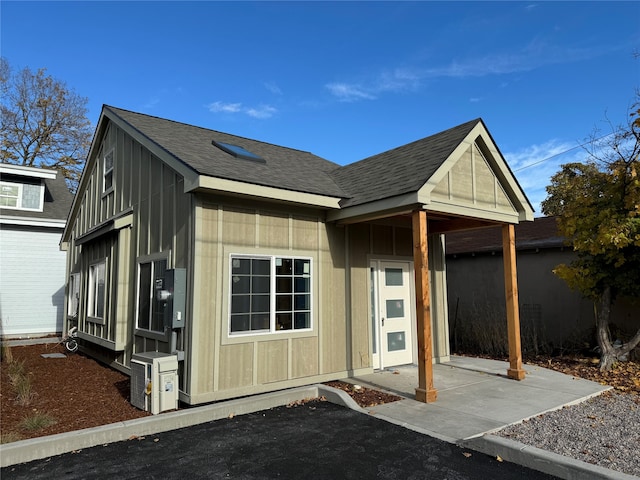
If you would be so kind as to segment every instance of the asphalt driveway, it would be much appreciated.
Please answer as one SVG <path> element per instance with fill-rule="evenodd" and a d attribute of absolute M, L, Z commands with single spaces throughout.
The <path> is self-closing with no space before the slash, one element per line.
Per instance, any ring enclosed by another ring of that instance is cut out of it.
<path fill-rule="evenodd" d="M 514 479 L 548 479 L 554 477 L 468 450 L 328 402 L 314 402 L 292 407 L 281 407 L 185 428 L 90 448 L 75 452 L 1 469 L 1 479 L 78 479 L 101 478 L 145 479 L 191 479 L 219 478 L 256 479 L 270 478 L 299 479 Z"/>

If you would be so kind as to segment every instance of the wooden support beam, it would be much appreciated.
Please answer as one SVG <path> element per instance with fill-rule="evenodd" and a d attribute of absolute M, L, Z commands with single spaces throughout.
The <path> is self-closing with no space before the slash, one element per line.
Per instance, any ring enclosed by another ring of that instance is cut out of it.
<path fill-rule="evenodd" d="M 426 211 L 421 210 L 413 212 L 412 217 L 415 281 L 417 324 L 418 370 L 418 388 L 416 388 L 416 400 L 426 403 L 436 402 L 437 392 L 433 385 L 432 344 L 432 331 L 430 311 L 430 294 L 428 260 L 427 225 Z"/>
<path fill-rule="evenodd" d="M 522 366 L 521 341 L 519 311 L 517 279 L 515 239 L 515 230 L 513 224 L 504 224 L 502 230 L 505 287 L 509 353 L 509 358 L 510 366 L 507 372 L 508 377 L 518 380 L 522 380 L 526 376 Z"/>

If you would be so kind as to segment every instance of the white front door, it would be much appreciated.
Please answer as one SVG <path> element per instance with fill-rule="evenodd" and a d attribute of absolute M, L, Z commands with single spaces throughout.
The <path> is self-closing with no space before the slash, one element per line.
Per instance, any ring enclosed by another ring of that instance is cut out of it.
<path fill-rule="evenodd" d="M 414 323 L 413 318 L 411 279 L 411 262 L 405 262 L 376 260 L 371 262 L 371 294 L 372 346 L 374 368 L 380 368 L 413 363 L 413 347 L 412 336 Z"/>

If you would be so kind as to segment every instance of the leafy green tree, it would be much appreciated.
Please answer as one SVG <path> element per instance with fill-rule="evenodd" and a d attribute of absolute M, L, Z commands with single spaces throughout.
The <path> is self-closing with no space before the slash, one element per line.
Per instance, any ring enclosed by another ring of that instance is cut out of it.
<path fill-rule="evenodd" d="M 593 139 L 587 148 L 588 158 L 584 163 L 571 163 L 563 165 L 560 171 L 553 176 L 547 190 L 548 196 L 542 204 L 543 214 L 556 216 L 560 233 L 565 236 L 577 255 L 577 259 L 568 265 L 561 264 L 553 271 L 570 286 L 596 302 L 596 327 L 598 344 L 601 350 L 600 369 L 606 371 L 640 343 L 640 329 L 625 343 L 617 348 L 613 346 L 609 328 L 610 310 L 617 297 L 639 298 L 640 292 L 640 93 L 638 93 L 627 125 L 612 128 L 612 132 L 603 143 Z"/>
<path fill-rule="evenodd" d="M 73 191 L 75 191 L 90 144 L 92 133 L 91 125 L 86 116 L 87 110 L 87 99 L 76 94 L 66 86 L 64 82 L 57 80 L 46 74 L 46 69 L 39 69 L 36 73 L 27 68 L 13 72 L 7 60 L 0 58 L 0 125 L 1 129 L 0 162 L 54 169 L 61 171 Z"/>

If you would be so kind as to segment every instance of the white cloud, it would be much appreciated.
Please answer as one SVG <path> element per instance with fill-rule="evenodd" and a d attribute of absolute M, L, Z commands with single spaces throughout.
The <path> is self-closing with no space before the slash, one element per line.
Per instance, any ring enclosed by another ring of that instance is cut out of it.
<path fill-rule="evenodd" d="M 356 82 L 344 81 L 329 83 L 324 86 L 340 101 L 351 102 L 363 100 L 375 100 L 383 93 L 404 91 L 418 88 L 427 80 L 437 78 L 455 78 L 482 77 L 492 75 L 501 75 L 531 71 L 548 65 L 573 63 L 579 61 L 605 55 L 622 48 L 629 48 L 625 45 L 565 46 L 552 45 L 537 36 L 525 45 L 500 52 L 490 53 L 480 57 L 474 56 L 452 59 L 447 63 L 429 67 L 420 66 L 391 69 L 374 74 L 369 79 Z M 537 6 L 533 4 L 526 8 L 530 10 Z M 501 85 L 503 87 L 509 84 L 503 81 Z"/>
<path fill-rule="evenodd" d="M 350 85 L 346 83 L 331 83 L 326 85 L 326 88 L 336 97 L 341 101 L 348 102 L 366 99 L 375 99 L 375 96 L 359 85 Z"/>
<path fill-rule="evenodd" d="M 228 103 L 217 101 L 209 104 L 207 107 L 211 113 L 243 114 L 253 118 L 262 119 L 270 118 L 277 113 L 277 109 L 269 105 L 261 105 L 257 107 L 246 107 L 241 103 Z"/>
<path fill-rule="evenodd" d="M 374 100 L 378 98 L 380 94 L 387 92 L 394 92 L 405 91 L 415 89 L 420 85 L 421 80 L 419 75 L 414 71 L 410 69 L 393 69 L 395 70 L 385 71 L 373 78 L 366 84 L 342 82 L 329 83 L 325 86 L 333 96 L 344 102 L 352 102 L 360 100 Z"/>
<path fill-rule="evenodd" d="M 257 108 L 250 108 L 246 109 L 245 113 L 250 116 L 256 118 L 263 119 L 272 117 L 277 111 L 275 108 L 268 105 L 264 105 Z"/>
<path fill-rule="evenodd" d="M 537 216 L 542 215 L 541 203 L 546 197 L 546 188 L 550 183 L 551 177 L 560 170 L 560 165 L 571 162 L 584 160 L 585 154 L 575 143 L 557 140 L 550 140 L 542 144 L 532 145 L 514 152 L 505 152 L 503 155 L 529 200 L 532 204 Z"/>
<path fill-rule="evenodd" d="M 282 91 L 278 85 L 273 82 L 265 82 L 264 85 L 267 90 L 272 93 L 278 95 L 282 95 Z"/>
<path fill-rule="evenodd" d="M 209 110 L 214 113 L 220 112 L 229 113 L 236 113 L 241 112 L 242 107 L 241 103 L 225 103 L 217 101 L 208 105 Z"/>

